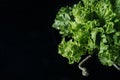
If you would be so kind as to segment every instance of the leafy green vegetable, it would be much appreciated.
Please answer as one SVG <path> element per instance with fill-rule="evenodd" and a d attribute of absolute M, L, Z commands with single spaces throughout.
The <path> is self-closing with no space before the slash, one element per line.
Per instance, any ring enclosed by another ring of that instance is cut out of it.
<path fill-rule="evenodd" d="M 66 7 L 62 7 L 58 13 L 57 13 L 55 21 L 53 25 L 53 28 L 58 29 L 60 33 L 62 36 L 62 40 L 58 47 L 58 53 L 69 60 L 69 63 L 72 64 L 80 61 L 82 56 L 85 55 L 90 55 L 97 54 L 100 61 L 103 65 L 110 66 L 114 65 L 112 64 L 120 65 L 120 0 L 115 0 L 113 4 L 112 0 L 83 0 L 78 3 L 79 4 L 75 4 L 71 7 L 67 6 Z M 94 52 L 96 49 L 98 52 L 99 53 Z M 67 40 L 68 39 L 70 40 Z"/>

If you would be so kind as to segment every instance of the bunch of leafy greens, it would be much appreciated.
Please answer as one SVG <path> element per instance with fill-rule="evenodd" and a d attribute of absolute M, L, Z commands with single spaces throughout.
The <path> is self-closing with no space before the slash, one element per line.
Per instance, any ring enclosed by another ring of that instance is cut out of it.
<path fill-rule="evenodd" d="M 82 56 L 85 55 L 90 55 L 97 54 L 100 61 L 103 65 L 110 66 L 114 65 L 112 64 L 120 65 L 120 0 L 83 0 L 76 4 L 75 4 L 71 7 L 67 6 L 60 9 L 56 16 L 55 21 L 53 25 L 53 28 L 58 29 L 60 33 L 62 36 L 62 40 L 58 47 L 58 53 L 69 60 L 69 64 L 73 64 L 74 62 L 78 62 L 80 61 Z M 96 51 L 98 52 L 95 52 Z"/>

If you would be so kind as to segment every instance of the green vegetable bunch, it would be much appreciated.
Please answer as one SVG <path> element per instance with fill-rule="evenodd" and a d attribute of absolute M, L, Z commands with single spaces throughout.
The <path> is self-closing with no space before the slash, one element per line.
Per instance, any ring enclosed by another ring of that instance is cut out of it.
<path fill-rule="evenodd" d="M 109 66 L 113 66 L 119 70 L 120 70 L 120 68 L 117 66 L 120 66 L 120 0 L 83 0 L 78 3 L 79 4 L 75 4 L 71 7 L 67 6 L 66 7 L 62 7 L 57 14 L 56 17 L 55 21 L 53 25 L 53 28 L 58 29 L 62 37 L 62 40 L 58 47 L 58 53 L 69 60 L 69 64 L 72 64 L 80 61 L 82 56 L 84 55 L 88 55 L 93 56 L 91 55 L 96 54 L 98 57 L 100 62 L 104 65 Z"/>

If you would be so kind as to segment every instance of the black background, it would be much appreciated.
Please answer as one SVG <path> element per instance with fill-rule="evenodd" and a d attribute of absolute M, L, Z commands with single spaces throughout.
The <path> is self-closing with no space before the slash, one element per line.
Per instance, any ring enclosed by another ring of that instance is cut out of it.
<path fill-rule="evenodd" d="M 80 0 L 41 0 L 37 1 L 37 0 L 22 1 L 22 0 L 18 1 L 4 0 L 0 0 L 0 68 L 1 80 L 11 80 L 9 79 L 16 80 L 67 80 L 115 80 L 119 80 L 120 78 L 120 72 L 118 71 L 113 67 L 106 67 L 101 65 L 98 59 L 94 55 L 85 65 L 87 69 L 88 69 L 90 74 L 88 77 L 84 77 L 81 75 L 81 71 L 79 70 L 77 66 L 78 64 L 76 63 L 72 65 L 69 65 L 67 59 L 60 56 L 57 52 L 57 47 L 61 40 L 61 38 L 57 30 L 53 29 L 51 26 L 54 22 L 55 17 L 60 7 L 68 5 L 70 6 L 79 1 Z"/>

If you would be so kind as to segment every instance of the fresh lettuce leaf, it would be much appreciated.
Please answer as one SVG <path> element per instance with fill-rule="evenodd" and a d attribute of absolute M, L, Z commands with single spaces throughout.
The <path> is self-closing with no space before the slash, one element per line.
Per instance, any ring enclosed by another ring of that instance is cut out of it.
<path fill-rule="evenodd" d="M 80 61 L 82 56 L 85 55 L 90 55 L 97 54 L 99 59 L 102 64 L 107 66 L 111 66 L 115 63 L 116 65 L 120 65 L 120 0 L 116 0 L 114 1 L 116 2 L 112 4 L 110 0 L 83 0 L 78 3 L 79 4 L 74 4 L 73 6 L 69 7 L 70 6 L 63 7 L 60 9 L 56 16 L 55 21 L 53 25 L 53 28 L 58 29 L 60 33 L 62 36 L 62 40 L 58 47 L 58 53 L 69 60 L 69 63 L 72 64 Z M 69 40 L 66 40 L 67 37 L 69 37 Z M 98 53 L 94 52 L 96 49 Z M 114 4 L 114 6 L 112 5 Z"/>

